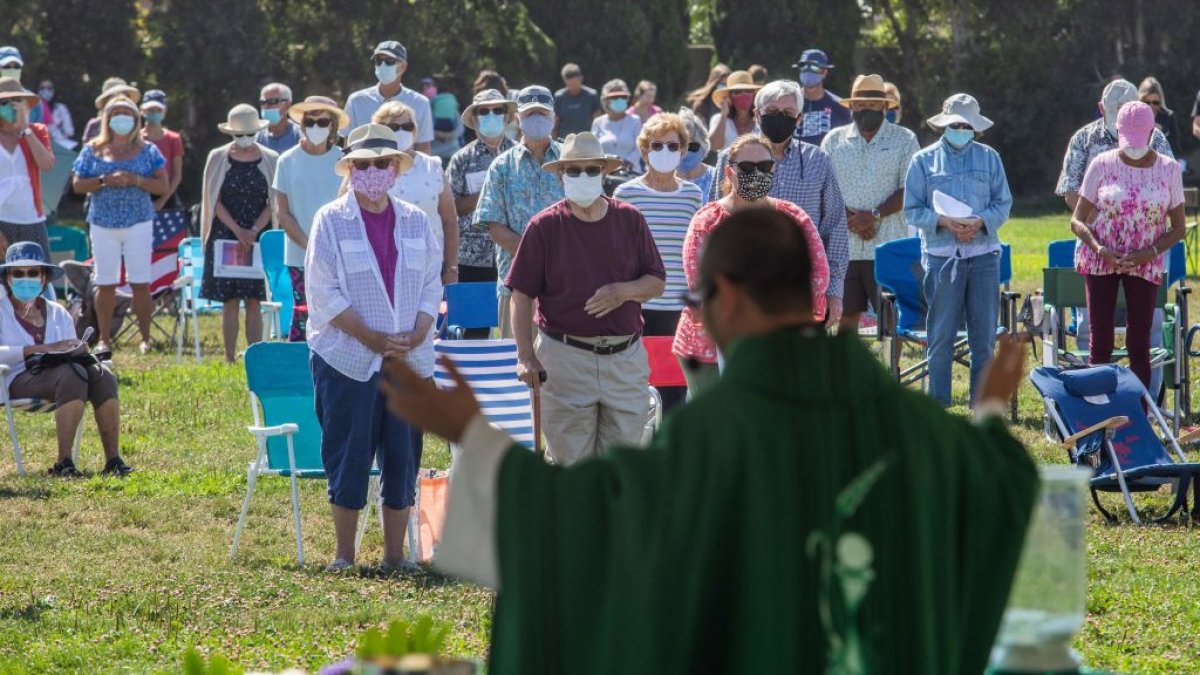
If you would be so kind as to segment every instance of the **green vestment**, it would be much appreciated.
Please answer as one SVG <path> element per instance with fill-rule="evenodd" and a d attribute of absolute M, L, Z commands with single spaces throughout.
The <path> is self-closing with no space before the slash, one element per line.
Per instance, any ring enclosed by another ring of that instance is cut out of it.
<path fill-rule="evenodd" d="M 735 343 L 720 383 L 669 417 L 649 449 L 615 449 L 603 458 L 564 469 L 551 466 L 526 450 L 510 448 L 499 470 L 497 534 L 500 583 L 489 672 L 494 675 L 754 673 L 980 675 L 1002 616 L 1037 488 L 1035 465 L 997 418 L 977 424 L 948 415 L 930 399 L 893 381 L 857 337 L 804 336 L 792 329 Z"/>

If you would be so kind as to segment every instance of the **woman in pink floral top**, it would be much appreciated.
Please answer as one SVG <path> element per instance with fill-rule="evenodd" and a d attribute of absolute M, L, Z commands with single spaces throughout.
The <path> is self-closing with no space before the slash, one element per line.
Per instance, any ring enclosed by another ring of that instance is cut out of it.
<path fill-rule="evenodd" d="M 737 139 L 729 148 L 730 161 L 726 167 L 723 187 L 724 197 L 703 207 L 693 216 L 684 242 L 683 264 L 689 290 L 695 292 L 699 273 L 699 264 L 703 247 L 711 231 L 733 212 L 746 208 L 772 207 L 792 217 L 805 236 L 812 259 L 811 280 L 814 318 L 823 322 L 826 309 L 826 293 L 829 283 L 829 269 L 820 235 L 810 218 L 802 209 L 790 202 L 767 197 L 773 181 L 773 162 L 769 142 L 761 136 L 747 135 Z M 711 339 L 705 334 L 698 313 L 685 306 L 677 327 L 672 351 L 684 367 L 689 396 L 693 396 L 715 381 L 718 375 L 717 350 Z"/>
<path fill-rule="evenodd" d="M 1097 155 L 1087 169 L 1070 227 L 1083 244 L 1076 249 L 1076 269 L 1085 276 L 1091 344 L 1091 363 L 1110 363 L 1114 345 L 1114 315 L 1119 288 L 1124 287 L 1128 316 L 1126 343 L 1132 369 L 1149 389 L 1150 382 L 1150 336 L 1156 299 L 1164 274 L 1163 254 L 1186 235 L 1181 170 L 1177 162 L 1149 148 L 1155 118 L 1149 105 L 1135 101 L 1122 106 L 1117 121 L 1119 148 Z"/>

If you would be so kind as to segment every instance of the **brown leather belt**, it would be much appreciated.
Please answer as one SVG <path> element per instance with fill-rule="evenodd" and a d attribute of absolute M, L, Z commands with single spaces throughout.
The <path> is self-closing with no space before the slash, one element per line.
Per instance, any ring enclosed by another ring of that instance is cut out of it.
<path fill-rule="evenodd" d="M 597 344 L 572 338 L 564 334 L 541 330 L 540 334 L 551 339 L 569 346 L 599 355 L 611 355 L 623 352 L 636 343 L 640 338 L 640 333 L 634 335 L 628 339 L 614 344 Z"/>

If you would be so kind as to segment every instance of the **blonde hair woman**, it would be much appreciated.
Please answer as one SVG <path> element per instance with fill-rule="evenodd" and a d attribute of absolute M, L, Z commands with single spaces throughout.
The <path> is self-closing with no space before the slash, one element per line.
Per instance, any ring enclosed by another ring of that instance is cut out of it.
<path fill-rule="evenodd" d="M 1142 81 L 1138 88 L 1139 100 L 1150 106 L 1154 114 L 1155 125 L 1163 133 L 1167 140 L 1173 155 L 1180 164 L 1181 168 L 1186 172 L 1186 160 L 1181 160 L 1182 153 L 1180 128 L 1175 114 L 1166 104 L 1164 91 L 1160 82 L 1154 76 L 1149 76 Z"/>
<path fill-rule="evenodd" d="M 442 284 L 449 284 L 458 282 L 458 264 L 459 236 L 455 206 L 449 183 L 445 179 L 441 159 L 415 149 L 416 119 L 410 107 L 398 101 L 389 101 L 381 106 L 372 117 L 372 123 L 385 125 L 396 134 L 399 149 L 412 159 L 411 168 L 399 174 L 390 194 L 421 209 L 428 217 L 430 228 L 442 248 Z"/>
<path fill-rule="evenodd" d="M 154 210 L 153 197 L 167 193 L 169 182 L 165 168 L 166 160 L 155 145 L 144 141 L 141 131 L 141 114 L 136 102 L 126 97 L 117 95 L 103 107 L 99 134 L 84 146 L 74 165 L 73 187 L 77 193 L 91 194 L 87 216 L 89 224 L 94 264 L 94 277 L 97 288 L 96 309 L 99 338 L 97 352 L 106 350 L 110 347 L 112 319 L 116 299 L 115 294 L 124 262 L 125 278 L 133 290 L 133 304 L 141 336 L 140 353 L 149 351 L 152 304 L 150 292 Z"/>

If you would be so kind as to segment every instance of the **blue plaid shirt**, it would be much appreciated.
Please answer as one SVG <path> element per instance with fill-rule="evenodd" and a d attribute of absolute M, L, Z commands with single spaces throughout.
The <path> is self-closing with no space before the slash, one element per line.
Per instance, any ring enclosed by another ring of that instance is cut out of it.
<path fill-rule="evenodd" d="M 806 212 L 817 228 L 824 246 L 829 269 L 829 287 L 826 295 L 841 298 L 849 259 L 849 240 L 845 205 L 828 155 L 815 145 L 793 139 L 781 159 L 776 159 L 774 170 L 774 182 L 768 196 L 791 202 Z M 728 160 L 728 150 L 720 152 L 715 176 L 723 176 Z M 721 198 L 719 181 L 714 181 L 710 191 L 710 201 Z"/>

